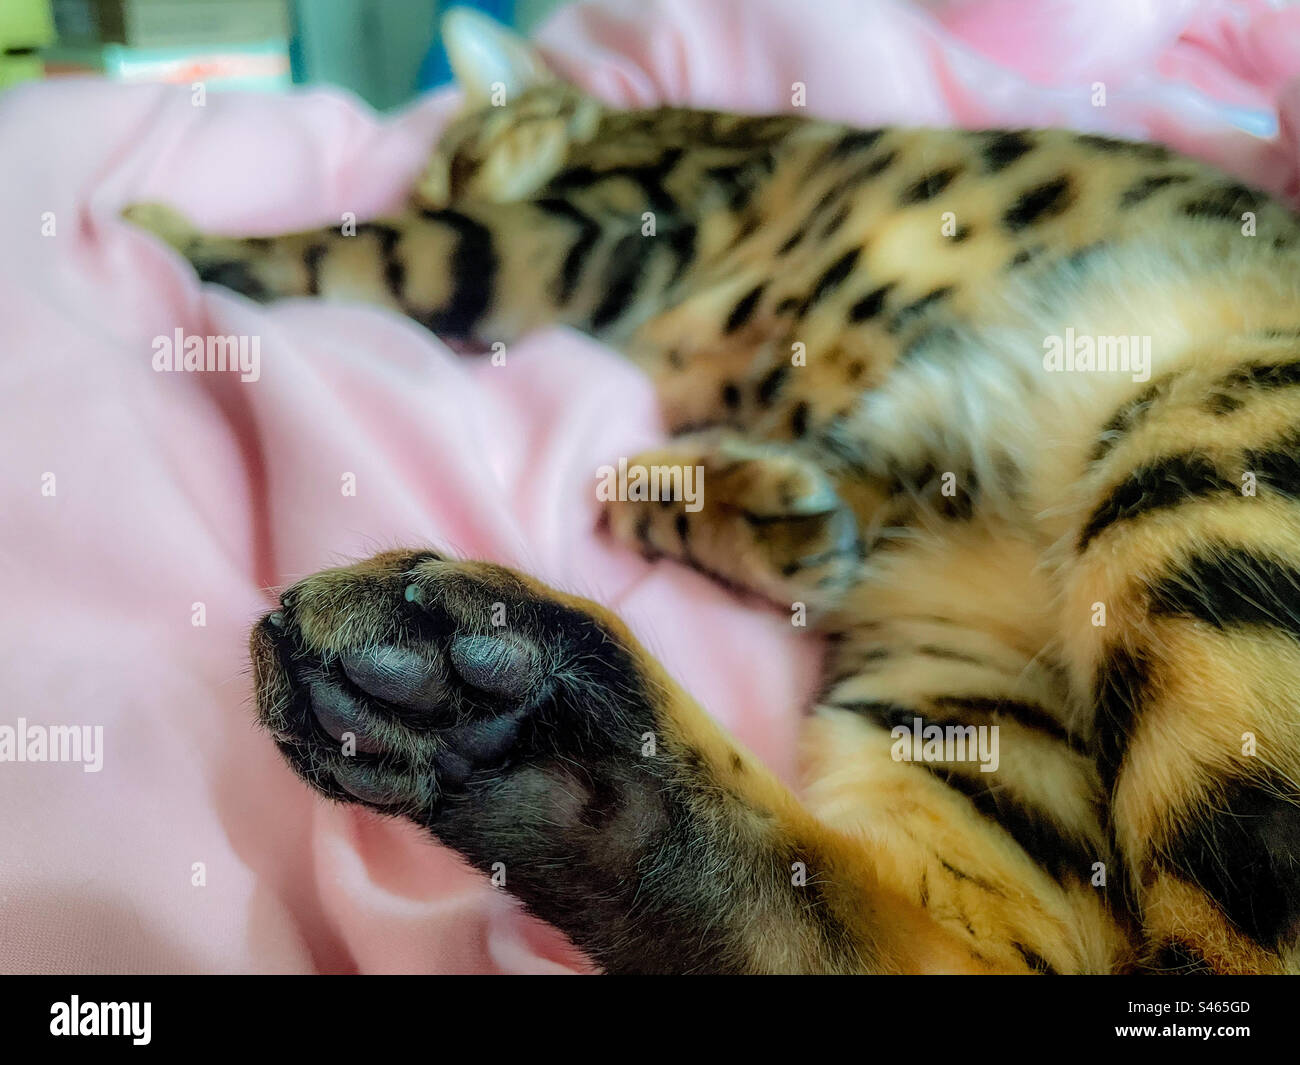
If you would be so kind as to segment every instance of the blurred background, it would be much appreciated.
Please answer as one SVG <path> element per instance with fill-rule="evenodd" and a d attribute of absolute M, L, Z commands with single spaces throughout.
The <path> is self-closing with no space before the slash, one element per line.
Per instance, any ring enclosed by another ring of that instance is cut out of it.
<path fill-rule="evenodd" d="M 225 87 L 286 89 L 295 84 L 329 83 L 350 89 L 379 109 L 398 107 L 423 90 L 441 85 L 450 77 L 437 32 L 440 11 L 452 6 L 473 6 L 526 33 L 564 0 L 260 0 L 0 0 L 0 90 L 29 79 L 96 72 L 123 81 L 203 82 L 211 90 Z"/>

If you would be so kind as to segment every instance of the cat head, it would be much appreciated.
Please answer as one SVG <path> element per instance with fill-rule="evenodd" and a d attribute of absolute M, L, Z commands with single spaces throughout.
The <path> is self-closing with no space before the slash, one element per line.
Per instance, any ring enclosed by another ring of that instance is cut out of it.
<path fill-rule="evenodd" d="M 464 110 L 445 130 L 417 186 L 415 199 L 424 206 L 439 208 L 461 199 L 508 202 L 530 197 L 560 170 L 574 145 L 589 141 L 597 132 L 603 108 L 597 101 L 553 74 L 543 57 L 529 42 L 478 11 L 458 7 L 447 13 L 442 22 L 442 36 L 454 75 L 464 95 Z"/>

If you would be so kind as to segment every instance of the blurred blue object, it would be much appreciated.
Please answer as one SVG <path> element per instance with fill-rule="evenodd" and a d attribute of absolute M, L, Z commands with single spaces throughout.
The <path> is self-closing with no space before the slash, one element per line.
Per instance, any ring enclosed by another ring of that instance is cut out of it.
<path fill-rule="evenodd" d="M 441 17 L 454 7 L 468 7 L 525 35 L 565 0 L 293 0 L 294 30 L 291 59 L 296 84 L 333 84 L 354 91 L 379 110 L 405 106 L 416 94 L 448 84 L 452 77 L 438 30 Z"/>
<path fill-rule="evenodd" d="M 420 91 L 436 88 L 452 82 L 452 75 L 447 56 L 440 37 L 438 37 L 424 58 L 417 77 L 417 85 Z M 460 0 L 454 5 L 473 8 L 508 26 L 515 26 L 516 0 Z"/>

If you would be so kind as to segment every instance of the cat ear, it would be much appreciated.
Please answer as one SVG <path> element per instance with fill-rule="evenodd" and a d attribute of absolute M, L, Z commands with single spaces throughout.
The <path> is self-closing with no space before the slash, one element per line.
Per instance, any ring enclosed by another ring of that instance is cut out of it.
<path fill-rule="evenodd" d="M 464 92 L 468 104 L 481 107 L 497 101 L 493 97 L 503 89 L 506 99 L 511 99 L 529 88 L 556 80 L 546 67 L 540 55 L 524 39 L 484 14 L 469 8 L 454 8 L 444 16 L 441 28 L 443 41 L 455 79 Z"/>

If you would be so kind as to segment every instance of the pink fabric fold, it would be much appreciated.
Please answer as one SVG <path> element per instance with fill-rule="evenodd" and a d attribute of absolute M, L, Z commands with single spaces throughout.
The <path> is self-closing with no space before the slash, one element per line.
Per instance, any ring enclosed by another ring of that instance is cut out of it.
<path fill-rule="evenodd" d="M 195 107 L 187 90 L 72 81 L 23 87 L 0 97 L 0 204 L 7 225 L 0 247 L 0 569 L 7 598 L 0 624 L 6 691 L 0 726 L 101 726 L 104 764 L 0 763 L 0 971 L 558 972 L 584 969 L 568 944 L 411 827 L 314 799 L 252 725 L 244 640 L 250 622 L 274 601 L 268 590 L 321 567 L 397 544 L 432 542 L 515 565 L 615 607 L 702 703 L 787 779 L 793 779 L 799 714 L 813 683 L 818 649 L 781 614 L 738 601 L 703 578 L 668 563 L 646 564 L 596 533 L 595 470 L 662 437 L 649 385 L 609 351 L 568 331 L 548 330 L 510 348 L 505 367 L 459 359 L 421 329 L 380 310 L 296 301 L 265 308 L 198 281 L 177 257 L 115 218 L 125 202 L 164 199 L 216 231 L 266 233 L 369 216 L 399 202 L 454 102 L 440 95 L 387 119 L 332 91 L 272 97 L 215 94 Z M 1291 197 L 1300 192 L 1295 135 L 1300 12 L 1259 3 L 981 0 L 926 7 L 858 0 L 613 0 L 564 8 L 540 32 L 553 63 L 609 101 L 790 111 L 794 83 L 805 86 L 808 113 L 859 123 L 1066 125 L 1166 140 Z M 152 341 L 175 331 L 257 337 L 261 377 L 153 371 Z M 1106 107 L 1090 102 L 1096 81 L 1106 83 Z"/>

